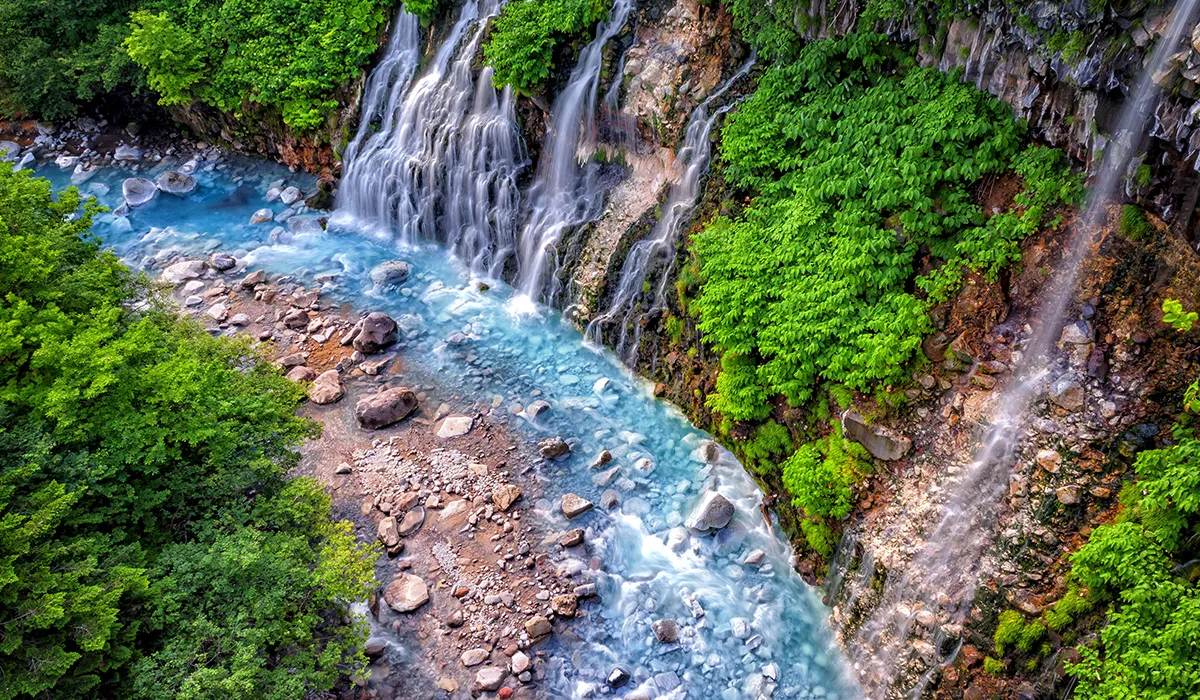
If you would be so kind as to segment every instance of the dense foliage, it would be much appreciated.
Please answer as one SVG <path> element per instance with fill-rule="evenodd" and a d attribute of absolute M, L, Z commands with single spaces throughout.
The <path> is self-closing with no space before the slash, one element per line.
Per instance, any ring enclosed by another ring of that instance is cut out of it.
<path fill-rule="evenodd" d="M 0 2 L 0 116 L 27 112 L 42 118 L 57 119 L 71 116 L 79 103 L 90 101 L 99 94 L 121 87 L 126 91 L 140 84 L 140 74 L 121 45 L 128 35 L 128 15 L 138 4 L 138 0 L 80 0 L 73 2 L 58 0 L 21 0 Z"/>
<path fill-rule="evenodd" d="M 510 85 L 522 92 L 529 93 L 538 91 L 550 77 L 555 65 L 555 52 L 571 42 L 581 39 L 590 28 L 607 15 L 611 2 L 607 0 L 515 0 L 505 5 L 484 48 L 485 62 L 494 69 L 493 81 L 497 86 Z"/>
<path fill-rule="evenodd" d="M 820 381 L 839 382 L 856 391 L 905 381 L 929 325 L 928 306 L 953 292 L 967 267 L 995 272 L 1019 257 L 1018 242 L 1042 225 L 1049 205 L 1078 197 L 1079 185 L 1059 151 L 1037 147 L 1020 150 L 1021 129 L 1001 102 L 932 68 L 918 68 L 910 55 L 878 34 L 854 34 L 805 46 L 794 63 L 769 69 L 755 94 L 731 116 L 724 130 L 721 150 L 728 180 L 756 194 L 752 204 L 738 217 L 718 217 L 692 241 L 702 266 L 703 284 L 693 306 L 706 337 L 722 354 L 722 372 L 708 405 L 732 420 L 759 420 L 771 413 L 770 398 L 780 394 L 795 406 L 807 401 Z M 1023 178 L 1025 190 L 1010 211 L 987 217 L 971 191 L 983 177 L 1011 169 Z M 915 274 L 923 264 L 934 269 L 930 275 Z"/>
<path fill-rule="evenodd" d="M 1119 698 L 1179 698 L 1200 696 L 1200 588 L 1192 571 L 1198 554 L 1197 537 L 1200 532 L 1200 438 L 1191 422 L 1194 416 L 1185 416 L 1174 432 L 1174 445 L 1141 453 L 1134 464 L 1138 479 L 1120 493 L 1123 507 L 1115 523 L 1097 528 L 1083 547 L 1072 558 L 1072 577 L 1085 587 L 1094 601 L 1109 603 L 1110 615 L 1097 644 L 1080 647 L 1081 660 L 1070 669 L 1078 678 L 1075 695 L 1086 700 L 1115 700 Z M 1193 383 L 1187 404 L 1191 413 L 1198 408 L 1193 398 L 1200 387 Z"/>
<path fill-rule="evenodd" d="M 144 285 L 87 235 L 92 209 L 71 189 L 52 199 L 48 182 L 0 165 L 0 498 L 0 699 L 40 695 L 59 697 L 293 697 L 331 687 L 337 676 L 362 666 L 363 629 L 344 618 L 344 604 L 362 598 L 372 578 L 373 551 L 356 545 L 346 525 L 329 521 L 330 500 L 312 480 L 283 478 L 298 458 L 294 448 L 316 428 L 293 412 L 302 392 L 259 360 L 246 344 L 216 338 L 162 310 Z"/>
<path fill-rule="evenodd" d="M 782 480 L 785 487 L 793 496 L 792 501 L 805 517 L 801 524 L 808 545 L 822 556 L 829 556 L 836 543 L 832 539 L 827 517 L 835 521 L 845 518 L 851 511 L 854 487 L 871 470 L 871 458 L 864 447 L 843 437 L 840 423 L 834 422 L 832 432 L 820 440 L 802 445 L 782 464 Z"/>
<path fill-rule="evenodd" d="M 281 115 L 286 124 L 301 130 L 314 128 L 339 106 L 333 95 L 339 86 L 355 77 L 374 52 L 391 3 L 386 0 L 200 0 L 183 4 L 164 0 L 89 0 L 81 4 L 50 0 L 36 0 L 30 3 L 2 3 L 0 9 L 0 107 L 9 114 L 20 110 L 50 119 L 72 115 L 77 105 L 107 91 L 149 84 L 163 105 L 186 104 L 195 100 L 236 115 L 260 105 Z M 416 4 L 413 10 L 427 22 L 437 6 L 428 0 Z"/>

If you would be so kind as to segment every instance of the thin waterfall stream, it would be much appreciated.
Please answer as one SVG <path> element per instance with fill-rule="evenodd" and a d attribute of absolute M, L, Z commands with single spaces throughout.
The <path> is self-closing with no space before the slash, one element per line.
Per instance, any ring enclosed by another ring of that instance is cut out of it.
<path fill-rule="evenodd" d="M 616 323 L 617 336 L 612 346 L 619 357 L 632 367 L 636 362 L 642 327 L 640 318 L 664 307 L 664 294 L 667 286 L 679 236 L 690 220 L 700 194 L 701 181 L 708 168 L 712 145 L 710 139 L 714 126 L 720 117 L 734 107 L 736 103 L 725 104 L 709 113 L 710 106 L 718 101 L 733 85 L 750 71 L 756 60 L 753 56 L 694 110 L 689 119 L 682 145 L 675 159 L 675 168 L 680 174 L 669 190 L 662 215 L 648 237 L 635 243 L 625 258 L 617 285 L 607 309 L 588 324 L 585 335 L 597 343 L 603 343 L 606 328 Z M 662 265 L 654 292 L 644 309 L 638 303 L 655 265 Z"/>
<path fill-rule="evenodd" d="M 897 687 L 898 675 L 913 656 L 920 612 L 937 611 L 937 619 L 958 626 L 967 618 L 979 583 L 981 562 L 987 547 L 994 541 L 997 510 L 1014 462 L 1018 458 L 1030 407 L 1054 378 L 1053 346 L 1063 329 L 1079 276 L 1099 231 L 1108 220 L 1110 206 L 1119 202 L 1128 166 L 1146 134 L 1162 90 L 1156 81 L 1191 29 L 1200 0 L 1180 0 L 1119 114 L 1101 163 L 1093 181 L 1084 210 L 1065 243 L 1065 251 L 1022 348 L 1013 377 L 998 393 L 987 431 L 970 466 L 956 482 L 947 486 L 947 496 L 941 514 L 901 575 L 889 578 L 874 610 L 846 645 L 864 690 L 870 698 L 921 697 L 938 666 L 952 662 L 959 648 L 940 649 L 945 639 L 935 634 L 933 651 L 939 660 L 910 687 Z"/>
<path fill-rule="evenodd" d="M 583 49 L 566 85 L 554 101 L 542 159 L 529 194 L 531 213 L 520 234 L 518 277 L 515 285 L 530 302 L 553 304 L 561 290 L 554 276 L 560 262 L 556 258 L 556 249 L 566 231 L 599 216 L 604 191 L 597 179 L 597 168 L 579 162 L 581 138 L 594 138 L 598 94 L 605 47 L 622 29 L 635 5 L 634 0 L 614 0 L 609 18 L 598 26 L 594 39 Z"/>

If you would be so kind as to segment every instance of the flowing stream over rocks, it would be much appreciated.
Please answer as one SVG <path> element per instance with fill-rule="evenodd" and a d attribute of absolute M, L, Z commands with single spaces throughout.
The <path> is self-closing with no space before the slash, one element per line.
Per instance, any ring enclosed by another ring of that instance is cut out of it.
<path fill-rule="evenodd" d="M 689 222 L 701 192 L 701 181 L 708 168 L 712 145 L 710 139 L 716 121 L 737 103 L 729 103 L 709 112 L 710 106 L 718 101 L 730 87 L 748 73 L 756 60 L 752 56 L 742 67 L 695 109 L 689 119 L 682 146 L 676 158 L 675 168 L 681 174 L 671 187 L 663 208 L 663 214 L 648 237 L 634 244 L 624 260 L 618 283 L 607 309 L 588 324 L 585 335 L 598 343 L 602 342 L 606 327 L 616 324 L 616 336 L 612 345 L 616 353 L 631 367 L 636 365 L 642 327 L 641 318 L 664 307 L 664 295 L 669 281 L 679 236 Z M 648 293 L 649 276 L 656 271 L 655 266 L 660 266 L 659 277 L 652 296 Z"/>
<path fill-rule="evenodd" d="M 995 541 L 996 518 L 1012 467 L 1020 455 L 1031 403 L 1049 390 L 1053 395 L 1063 374 L 1053 348 L 1067 322 L 1078 275 L 1113 204 L 1120 204 L 1124 181 L 1151 123 L 1162 91 L 1160 86 L 1194 20 L 1198 0 L 1178 0 L 1169 23 L 1120 112 L 1088 196 L 1086 208 L 1072 229 L 1036 317 L 1023 332 L 1013 377 L 995 396 L 989 425 L 972 462 L 955 483 L 949 484 L 940 516 L 901 573 L 888 579 L 871 616 L 864 621 L 846 645 L 868 698 L 920 697 L 939 667 L 952 662 L 959 649 L 962 624 L 968 616 L 979 583 L 984 552 Z M 859 569 L 868 573 L 874 568 L 863 564 Z"/>
<path fill-rule="evenodd" d="M 123 166 L 89 172 L 75 181 L 119 213 L 99 215 L 94 231 L 134 269 L 158 270 L 177 261 L 227 253 L 251 269 L 286 275 L 362 312 L 379 310 L 403 321 L 404 333 L 396 347 L 407 370 L 442 383 L 445 392 L 488 404 L 530 442 L 561 436 L 569 452 L 525 467 L 547 485 L 530 512 L 547 533 L 583 527 L 586 546 L 551 550 L 557 571 L 597 590 L 598 598 L 581 603 L 581 615 L 534 649 L 550 653 L 546 680 L 535 687 L 544 697 L 735 698 L 754 697 L 859 698 L 827 623 L 827 609 L 790 566 L 791 546 L 763 519 L 760 491 L 733 456 L 692 426 L 676 408 L 653 398 L 652 389 L 610 353 L 598 353 L 557 312 L 541 308 L 535 315 L 510 311 L 520 292 L 499 283 L 489 287 L 477 281 L 475 259 L 427 241 L 444 235 L 399 237 L 377 223 L 366 227 L 351 211 L 339 210 L 324 229 L 321 214 L 305 208 L 301 195 L 313 190 L 313 179 L 267 164 L 224 158 L 212 151 L 181 167 L 170 158 L 135 172 Z M 185 196 L 163 194 L 134 209 L 122 205 L 121 182 L 132 174 L 152 178 L 173 167 L 193 175 L 197 187 Z M 374 633 L 408 663 L 421 663 L 420 641 L 376 626 Z M 48 164 L 39 170 L 61 188 L 72 182 L 72 172 Z M 596 505 L 572 520 L 564 516 L 581 498 Z M 617 668 L 628 675 L 627 683 L 614 690 L 607 682 Z M 378 197 L 420 197 L 389 186 Z M 595 467 L 595 456 L 607 450 L 612 461 Z M 373 142 L 367 136 L 358 145 L 364 159 Z"/>

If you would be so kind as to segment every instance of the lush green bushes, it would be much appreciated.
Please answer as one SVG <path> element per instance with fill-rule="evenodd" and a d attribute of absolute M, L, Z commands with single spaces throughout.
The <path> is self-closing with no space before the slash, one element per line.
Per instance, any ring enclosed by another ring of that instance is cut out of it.
<path fill-rule="evenodd" d="M 1087 589 L 1094 600 L 1110 604 L 1108 623 L 1101 632 L 1098 644 L 1080 647 L 1081 661 L 1069 668 L 1078 677 L 1076 696 L 1089 700 L 1128 698 L 1171 698 L 1196 697 L 1200 692 L 1200 587 L 1186 569 L 1193 565 L 1178 567 L 1176 562 L 1194 562 L 1197 556 L 1197 527 L 1200 522 L 1200 441 L 1188 415 L 1175 430 L 1173 446 L 1141 453 L 1135 464 L 1137 476 L 1136 488 L 1122 489 L 1122 510 L 1116 523 L 1097 528 L 1083 547 L 1072 558 L 1072 576 Z"/>
<path fill-rule="evenodd" d="M 283 478 L 298 458 L 294 448 L 316 428 L 293 413 L 302 392 L 257 359 L 247 344 L 211 338 L 203 330 L 160 310 L 144 285 L 86 235 L 91 212 L 74 219 L 81 198 L 72 190 L 52 199 L 48 184 L 0 163 L 0 409 L 0 617 L 0 699 L 40 694 L 57 697 L 244 697 L 257 694 L 282 698 L 331 687 L 337 676 L 362 666 L 362 629 L 344 619 L 343 604 L 363 597 L 372 578 L 373 550 L 358 547 L 346 527 L 329 521 L 330 500 L 313 481 Z"/>
<path fill-rule="evenodd" d="M 782 478 L 784 486 L 792 496 L 792 502 L 807 519 L 802 527 L 810 548 L 824 556 L 830 555 L 834 544 L 827 519 L 840 520 L 848 516 L 853 504 L 853 486 L 860 482 L 871 469 L 871 457 L 862 446 L 843 437 L 840 424 L 835 421 L 829 434 L 820 440 L 800 446 L 782 465 Z"/>
<path fill-rule="evenodd" d="M 995 99 L 934 69 L 917 68 L 910 54 L 881 35 L 855 34 L 805 46 L 794 63 L 769 69 L 755 94 L 728 119 L 721 146 L 728 180 L 756 194 L 752 204 L 738 217 L 718 217 L 692 241 L 702 265 L 703 285 L 689 309 L 698 315 L 700 329 L 722 354 L 722 374 L 708 405 L 733 420 L 761 420 L 771 412 L 770 398 L 780 394 L 795 406 L 807 401 L 820 382 L 839 382 L 856 391 L 904 383 L 929 325 L 927 306 L 955 289 L 965 267 L 997 270 L 1018 257 L 1018 241 L 1041 226 L 1048 206 L 1077 196 L 1079 187 L 1060 152 L 1042 148 L 1020 149 L 1022 133 L 1008 109 Z M 1025 179 L 1025 190 L 1012 211 L 987 216 L 972 197 L 972 188 L 986 175 L 997 175 L 1012 167 Z M 924 278 L 915 274 L 924 256 L 941 269 Z"/>
<path fill-rule="evenodd" d="M 81 4 L 50 0 L 4 4 L 0 8 L 0 108 L 10 114 L 22 109 L 39 117 L 58 118 L 72 114 L 77 104 L 118 88 L 125 92 L 146 82 L 164 105 L 183 104 L 196 100 L 235 115 L 261 106 L 279 113 L 287 124 L 302 131 L 318 126 L 339 106 L 333 96 L 338 87 L 356 76 L 375 50 L 391 4 L 386 0 L 202 0 L 182 4 L 163 0 L 89 0 Z M 422 2 L 412 9 L 427 22 L 436 9 L 434 2 Z"/>
<path fill-rule="evenodd" d="M 497 86 L 511 85 L 519 91 L 528 93 L 538 91 L 550 76 L 554 66 L 555 52 L 568 43 L 582 38 L 589 29 L 608 14 L 611 0 L 515 0 L 506 4 L 495 22 L 492 33 L 484 47 L 485 62 L 494 69 L 493 81 Z"/>

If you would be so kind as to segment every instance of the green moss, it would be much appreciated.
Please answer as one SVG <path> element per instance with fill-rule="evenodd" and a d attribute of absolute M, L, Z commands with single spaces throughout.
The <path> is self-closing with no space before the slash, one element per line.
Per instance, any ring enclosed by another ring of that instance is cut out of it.
<path fill-rule="evenodd" d="M 1006 665 L 1004 661 L 987 656 L 984 660 L 983 667 L 985 672 L 991 675 L 1002 675 L 1006 670 Z"/>
<path fill-rule="evenodd" d="M 1122 236 L 1133 241 L 1143 241 L 1150 240 L 1155 232 L 1154 226 L 1150 223 L 1143 210 L 1137 206 L 1130 204 L 1122 208 L 1119 226 L 1119 231 Z"/>

